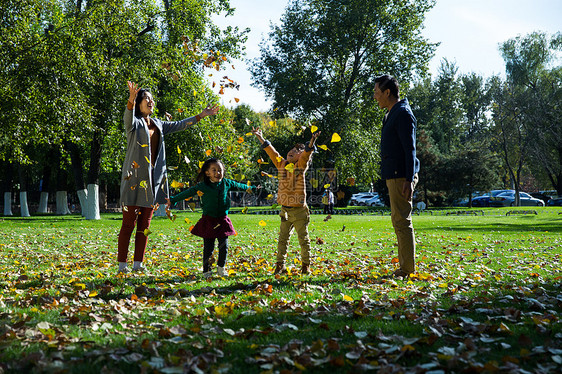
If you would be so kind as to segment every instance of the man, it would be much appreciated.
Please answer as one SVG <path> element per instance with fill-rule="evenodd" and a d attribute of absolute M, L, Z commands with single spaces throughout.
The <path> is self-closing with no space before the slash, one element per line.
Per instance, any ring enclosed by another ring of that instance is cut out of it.
<path fill-rule="evenodd" d="M 416 120 L 409 105 L 407 99 L 400 100 L 398 82 L 393 76 L 383 75 L 375 79 L 374 99 L 378 102 L 380 108 L 386 108 L 387 112 L 383 120 L 381 139 L 381 176 L 386 182 L 389 192 L 391 211 L 391 220 L 397 236 L 398 246 L 398 255 L 400 268 L 392 274 L 397 277 L 403 277 L 407 276 L 415 271 L 415 239 L 411 215 L 413 206 L 412 202 L 413 192 L 418 180 L 419 162 L 416 156 Z"/>

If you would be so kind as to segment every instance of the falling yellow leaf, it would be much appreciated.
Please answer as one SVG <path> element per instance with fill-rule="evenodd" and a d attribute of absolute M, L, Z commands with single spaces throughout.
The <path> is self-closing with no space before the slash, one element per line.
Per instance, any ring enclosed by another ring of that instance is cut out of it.
<path fill-rule="evenodd" d="M 241 100 L 239 98 L 234 98 L 235 102 L 237 103 Z"/>
<path fill-rule="evenodd" d="M 178 188 L 182 188 L 184 187 L 184 183 L 176 181 L 177 180 L 173 180 L 171 184 L 171 187 L 175 189 Z"/>
<path fill-rule="evenodd" d="M 273 195 L 272 194 L 268 194 L 266 198 L 266 200 L 270 200 L 273 199 Z"/>
<path fill-rule="evenodd" d="M 198 165 L 199 163 L 199 168 L 201 169 L 204 163 L 204 161 L 199 161 Z"/>
<path fill-rule="evenodd" d="M 240 145 L 241 144 L 244 142 L 244 138 L 243 137 L 239 137 L 237 141 Z"/>
<path fill-rule="evenodd" d="M 145 148 L 143 147 L 148 147 L 148 144 L 141 144 L 141 143 L 137 141 L 137 143 L 139 146 Z"/>
<path fill-rule="evenodd" d="M 178 169 L 178 167 L 176 166 L 168 166 L 168 170 L 173 171 Z"/>
<path fill-rule="evenodd" d="M 270 178 L 274 178 L 272 177 L 274 176 L 266 172 L 262 171 L 261 170 L 261 175 L 264 176 L 266 176 Z"/>
<path fill-rule="evenodd" d="M 326 184 L 322 187 L 325 189 L 329 188 L 330 186 L 330 184 Z"/>
<path fill-rule="evenodd" d="M 342 141 L 341 140 L 341 136 L 340 138 L 339 134 L 335 133 L 332 135 L 331 142 L 333 143 Z"/>
<path fill-rule="evenodd" d="M 269 164 L 269 162 L 265 162 L 262 158 L 260 158 L 257 160 L 258 164 Z"/>
<path fill-rule="evenodd" d="M 138 169 L 140 166 L 136 161 L 132 161 L 131 167 L 134 169 Z"/>
<path fill-rule="evenodd" d="M 244 135 L 246 136 L 251 136 L 254 134 L 251 132 L 249 132 Z"/>
<path fill-rule="evenodd" d="M 268 224 L 263 220 L 261 220 L 260 222 L 259 220 L 259 225 L 263 227 L 264 227 Z"/>
<path fill-rule="evenodd" d="M 148 188 L 148 185 L 146 180 L 144 180 L 140 182 L 139 186 L 144 189 Z"/>
<path fill-rule="evenodd" d="M 204 192 L 199 190 L 198 189 L 197 194 L 199 197 L 200 197 L 204 195 Z"/>
<path fill-rule="evenodd" d="M 247 213 L 248 209 L 248 207 L 244 207 L 242 210 L 242 213 L 245 214 Z"/>
<path fill-rule="evenodd" d="M 177 146 L 177 150 L 178 154 L 181 154 L 181 150 L 179 146 Z"/>
<path fill-rule="evenodd" d="M 88 296 L 88 297 L 92 298 L 97 296 L 98 294 L 98 292 L 94 290 L 95 291 L 91 291 Z"/>
<path fill-rule="evenodd" d="M 192 212 L 195 210 L 196 204 L 192 202 L 187 204 L 189 205 L 188 206 Z"/>
<path fill-rule="evenodd" d="M 313 178 L 309 181 L 311 181 L 311 184 L 313 188 L 317 188 L 319 184 L 319 181 L 316 179 Z"/>
<path fill-rule="evenodd" d="M 209 150 L 206 150 L 205 154 L 208 156 L 210 156 L 212 154 L 212 150 L 211 149 L 207 149 Z"/>
<path fill-rule="evenodd" d="M 312 125 L 310 129 L 311 131 L 311 133 L 313 133 L 317 131 L 318 129 L 318 127 L 314 125 Z"/>
<path fill-rule="evenodd" d="M 292 173 L 294 172 L 295 166 L 293 163 L 288 163 L 285 167 L 286 170 Z"/>
<path fill-rule="evenodd" d="M 351 297 L 347 295 L 343 295 L 343 300 L 346 301 L 351 302 L 355 300 Z"/>
<path fill-rule="evenodd" d="M 148 161 L 146 162 L 150 164 L 152 162 L 147 158 L 149 157 L 145 156 L 145 160 Z"/>
<path fill-rule="evenodd" d="M 152 232 L 152 230 L 151 232 L 148 228 L 144 230 L 144 235 L 147 236 L 151 234 Z"/>
<path fill-rule="evenodd" d="M 326 145 L 319 145 L 318 148 L 325 150 L 325 151 L 329 149 Z"/>
<path fill-rule="evenodd" d="M 191 220 L 189 218 L 185 218 L 184 220 L 186 224 L 192 223 L 191 222 Z"/>

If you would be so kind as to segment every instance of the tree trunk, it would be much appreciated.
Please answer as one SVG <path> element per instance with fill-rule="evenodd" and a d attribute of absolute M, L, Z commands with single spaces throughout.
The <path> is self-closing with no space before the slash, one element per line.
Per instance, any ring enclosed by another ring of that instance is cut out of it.
<path fill-rule="evenodd" d="M 19 195 L 20 199 L 20 213 L 21 217 L 30 217 L 27 199 L 27 186 L 25 177 L 24 173 L 24 169 L 23 165 L 20 164 L 18 168 L 18 172 L 20 184 L 20 191 Z"/>
<path fill-rule="evenodd" d="M 5 193 L 4 191 L 4 210 L 3 215 L 6 216 L 13 216 L 12 209 L 11 210 L 12 202 L 12 198 L 11 193 L 10 191 L 6 191 Z"/>
<path fill-rule="evenodd" d="M 78 147 L 75 143 L 69 142 L 65 142 L 64 146 L 70 155 L 74 179 L 75 186 L 79 201 L 82 216 L 86 217 L 85 216 L 86 207 L 87 203 L 87 192 L 84 181 L 83 161 Z"/>
<path fill-rule="evenodd" d="M 91 145 L 90 160 L 90 165 L 87 180 L 87 205 L 85 218 L 89 220 L 96 219 L 94 220 L 100 219 L 99 196 L 99 178 L 101 167 L 101 158 L 103 138 L 100 130 L 96 130 L 94 133 Z"/>
<path fill-rule="evenodd" d="M 88 184 L 87 189 L 87 198 L 86 209 L 84 217 L 88 220 L 100 220 L 99 197 L 99 186 L 96 184 Z"/>
<path fill-rule="evenodd" d="M 71 213 L 68 207 L 68 197 L 67 192 L 68 191 L 65 190 L 61 191 L 57 191 L 56 194 L 56 214 L 59 215 L 66 215 L 71 214 Z"/>
<path fill-rule="evenodd" d="M 48 213 L 48 204 L 49 192 L 45 191 L 41 191 L 40 198 L 39 206 L 37 212 L 37 213 L 44 214 Z"/>
<path fill-rule="evenodd" d="M 12 185 L 13 169 L 11 163 L 7 162 L 3 165 L 4 167 L 4 174 L 2 178 L 4 194 L 4 209 L 3 216 L 13 216 L 12 209 Z"/>
<path fill-rule="evenodd" d="M 44 214 L 48 213 L 48 202 L 50 185 L 51 171 L 51 166 L 53 163 L 51 162 L 53 153 L 52 151 L 47 153 L 48 157 L 47 161 L 43 168 L 43 175 L 40 184 L 40 200 L 38 209 L 37 213 Z"/>

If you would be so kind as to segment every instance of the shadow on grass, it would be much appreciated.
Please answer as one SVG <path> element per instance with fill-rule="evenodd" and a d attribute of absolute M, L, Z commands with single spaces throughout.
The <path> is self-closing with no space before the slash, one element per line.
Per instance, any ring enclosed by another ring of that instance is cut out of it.
<path fill-rule="evenodd" d="M 380 297 L 375 292 L 351 301 L 318 297 L 309 302 L 273 299 L 261 293 L 245 301 L 238 298 L 226 298 L 207 307 L 203 313 L 185 312 L 178 317 L 159 320 L 142 334 L 126 339 L 112 339 L 103 345 L 92 342 L 79 342 L 77 349 L 68 349 L 69 342 L 53 344 L 52 339 L 46 340 L 21 356 L 13 357 L 7 349 L 0 354 L 0 365 L 8 372 L 50 370 L 62 365 L 67 372 L 141 372 L 149 369 L 161 372 L 188 372 L 196 367 L 204 372 L 255 373 L 271 370 L 344 373 L 364 371 L 424 373 L 431 369 L 449 372 L 514 372 L 520 368 L 531 372 L 540 367 L 543 372 L 555 372 L 561 367 L 550 357 L 558 351 L 562 342 L 560 280 L 554 277 L 550 279 L 535 278 L 521 283 L 490 281 L 474 287 L 461 279 L 439 295 L 421 292 L 394 298 Z M 218 294 L 234 296 L 239 290 L 253 290 L 263 292 L 263 284 L 270 283 L 277 289 L 294 288 L 296 283 L 326 285 L 326 280 L 306 277 L 297 279 L 264 278 L 255 282 L 234 284 L 212 288 Z M 220 315 L 213 307 L 230 300 L 235 305 Z M 4 347 L 9 346 L 12 336 L 5 332 L 0 341 Z M 351 277 L 334 277 L 331 282 L 345 284 Z M 182 297 L 205 296 L 205 292 L 195 293 L 191 290 Z M 382 279 L 359 279 L 364 282 L 377 282 Z M 414 281 L 422 288 L 430 282 Z M 139 311 L 139 321 L 145 320 L 145 316 Z M 166 301 L 168 295 L 158 296 Z M 0 320 L 8 321 L 5 314 Z M 398 280 L 400 286 L 407 282 Z M 177 299 L 177 293 L 169 296 Z M 124 333 L 117 331 L 116 337 Z"/>

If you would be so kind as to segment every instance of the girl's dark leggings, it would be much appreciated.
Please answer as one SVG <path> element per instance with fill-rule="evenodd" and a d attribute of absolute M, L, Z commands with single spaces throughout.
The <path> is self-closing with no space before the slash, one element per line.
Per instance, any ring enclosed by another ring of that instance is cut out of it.
<path fill-rule="evenodd" d="M 209 260 L 211 257 L 214 250 L 214 245 L 215 239 L 219 240 L 218 241 L 218 249 L 219 253 L 218 256 L 217 265 L 224 268 L 225 264 L 228 250 L 228 237 L 223 237 L 225 238 L 204 238 L 203 268 L 203 272 L 207 272 L 210 271 L 210 267 Z"/>

